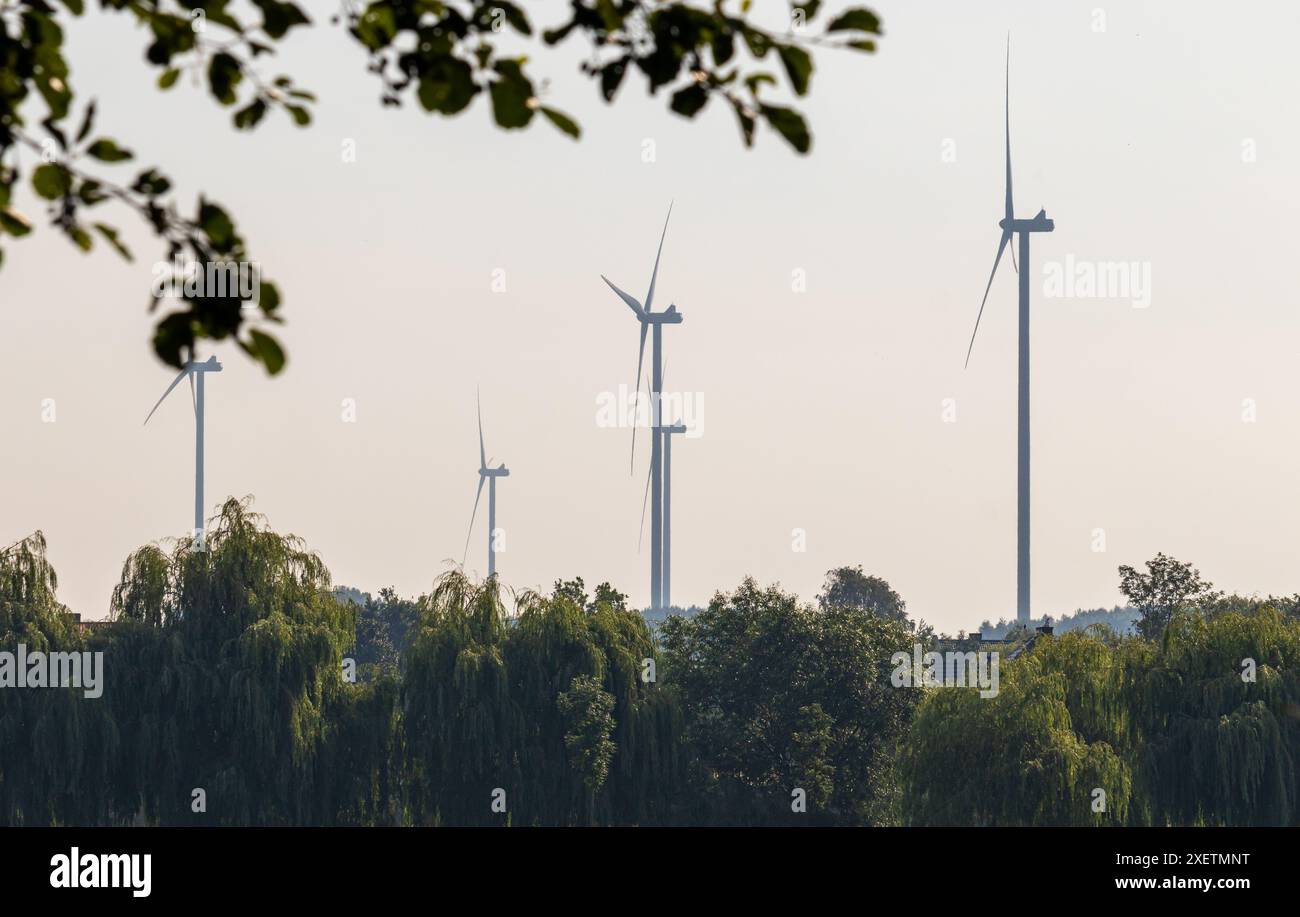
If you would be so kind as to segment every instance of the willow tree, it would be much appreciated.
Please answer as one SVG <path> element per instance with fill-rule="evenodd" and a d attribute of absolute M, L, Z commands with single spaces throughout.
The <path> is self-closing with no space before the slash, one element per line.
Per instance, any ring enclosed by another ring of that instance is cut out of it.
<path fill-rule="evenodd" d="M 1125 681 L 1137 733 L 1142 737 L 1139 771 L 1146 819 L 1157 824 L 1266 825 L 1300 825 L 1300 623 L 1268 607 L 1253 613 L 1226 612 L 1209 616 L 1175 614 L 1159 644 L 1132 645 L 1125 659 Z"/>
<path fill-rule="evenodd" d="M 985 698 L 976 688 L 928 687 L 902 751 L 903 812 L 907 823 L 927 825 L 1078 825 L 1123 823 L 1127 816 L 1132 784 L 1131 768 L 1115 749 L 1126 721 L 1114 698 L 1112 674 L 1115 667 L 1107 646 L 1095 637 L 1071 632 L 1058 639 L 1040 638 L 1031 649 L 1012 661 L 999 657 L 999 693 Z"/>
<path fill-rule="evenodd" d="M 139 808 L 146 820 L 184 824 L 257 824 L 322 823 L 368 817 L 388 807 L 376 798 L 375 774 L 383 771 L 394 723 L 382 707 L 382 691 L 395 698 L 391 688 L 349 685 L 343 678 L 343 655 L 355 640 L 355 608 L 333 597 L 326 565 L 296 537 L 274 533 L 246 502 L 226 501 L 202 548 L 191 538 L 178 539 L 168 551 L 157 545 L 146 546 L 127 559 L 112 601 L 114 625 L 108 630 L 107 692 L 122 741 L 115 814 L 119 819 Z M 343 714 L 379 691 L 379 709 L 361 721 Z"/>
<path fill-rule="evenodd" d="M 1031 650 L 1002 668 L 1001 693 L 985 701 L 972 692 L 937 688 L 922 704 L 907 745 L 905 810 L 916 823 L 1013 824 L 1296 825 L 1300 820 L 1300 624 L 1267 607 L 1246 613 L 1219 610 L 1211 616 L 1175 611 L 1158 642 L 1091 632 L 1039 639 Z M 1104 791 L 1105 810 L 1097 810 L 1098 790 Z"/>
<path fill-rule="evenodd" d="M 408 652 L 403 685 L 403 723 L 408 760 L 412 813 L 417 822 L 432 824 L 561 824 L 650 822 L 666 817 L 677 759 L 672 699 L 648 679 L 656 653 L 648 628 L 638 614 L 603 600 L 586 607 L 565 589 L 546 597 L 530 592 L 519 597 L 515 615 L 509 614 L 497 579 L 475 584 L 457 570 L 443 575 L 424 602 L 421 620 Z"/>
<path fill-rule="evenodd" d="M 108 781 L 108 766 L 118 747 L 116 731 L 101 698 L 88 698 L 80 687 L 40 688 L 0 689 L 0 822 L 7 824 L 83 824 L 97 822 L 103 806 L 100 790 Z M 56 600 L 57 576 L 47 557 L 44 536 L 38 532 L 0 551 L 0 652 L 17 653 L 20 644 L 30 653 L 78 652 L 85 648 L 64 606 Z"/>

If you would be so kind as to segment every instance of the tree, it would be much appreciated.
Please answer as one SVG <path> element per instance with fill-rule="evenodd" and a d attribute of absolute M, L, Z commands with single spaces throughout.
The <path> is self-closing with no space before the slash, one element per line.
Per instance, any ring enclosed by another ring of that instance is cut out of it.
<path fill-rule="evenodd" d="M 1221 595 L 1213 591 L 1213 584 L 1203 581 L 1198 571 L 1189 563 L 1183 563 L 1159 552 L 1156 557 L 1146 563 L 1147 573 L 1142 573 L 1127 565 L 1119 566 L 1120 590 L 1140 614 L 1136 626 L 1139 634 L 1148 639 L 1158 639 L 1176 612 L 1193 609 L 1205 604 L 1215 602 Z"/>
<path fill-rule="evenodd" d="M 872 824 L 892 821 L 893 758 L 920 694 L 916 689 L 892 687 L 888 662 L 895 651 L 910 651 L 915 638 L 901 623 L 853 607 L 831 606 L 821 612 L 773 586 L 764 590 L 747 578 L 733 594 L 717 594 L 707 609 L 690 618 L 670 616 L 662 628 L 667 683 L 680 699 L 690 757 L 695 763 L 696 819 L 729 823 L 777 823 Z M 792 814 L 790 796 L 796 788 L 806 791 L 807 815 Z"/>
<path fill-rule="evenodd" d="M 646 823 L 669 820 L 678 784 L 678 726 L 672 696 L 641 677 L 646 663 L 657 655 L 648 627 L 637 613 L 602 602 L 583 608 L 581 580 L 559 583 L 550 597 L 527 592 L 518 599 L 518 615 L 507 616 L 497 579 L 477 584 L 456 570 L 441 576 L 424 602 L 419 628 L 410 646 L 401 693 L 412 821 L 421 824 L 533 824 Z M 489 804 L 496 789 L 505 792 L 506 812 L 494 812 Z"/>
<path fill-rule="evenodd" d="M 900 622 L 912 627 L 907 615 L 905 602 L 883 578 L 864 574 L 862 565 L 852 567 L 844 566 L 828 571 L 822 593 L 818 597 L 819 606 L 824 610 L 834 607 L 855 608 L 886 619 Z"/>
<path fill-rule="evenodd" d="M 171 180 L 158 168 L 144 168 L 132 178 L 110 178 L 98 170 L 133 160 L 129 147 L 95 131 L 96 101 L 81 106 L 64 51 L 64 27 L 84 14 L 85 0 L 8 0 L 0 20 L 0 238 L 27 236 L 33 222 L 14 205 L 13 192 L 25 173 L 16 151 L 25 147 L 43 159 L 29 174 L 33 188 L 48 205 L 50 222 L 84 252 L 99 238 L 128 260 L 132 257 L 114 226 L 95 216 L 110 201 L 132 210 L 164 244 L 168 263 L 183 258 L 204 265 L 247 262 L 251 258 L 233 216 L 205 194 L 187 214 L 172 193 Z M 639 70 L 651 95 L 667 91 L 672 112 L 693 119 L 716 97 L 735 113 L 745 145 L 752 145 L 758 123 L 765 122 L 800 154 L 810 150 L 811 135 L 802 114 L 767 97 L 778 78 L 763 62 L 776 59 L 796 97 L 807 94 L 814 69 L 811 46 L 871 52 L 881 32 L 878 16 L 854 7 L 820 19 L 822 0 L 790 0 L 791 29 L 779 34 L 754 24 L 748 0 L 699 4 L 677 0 L 572 0 L 568 20 L 540 32 L 540 43 L 551 47 L 581 36 L 590 46 L 590 58 L 580 66 L 611 103 L 629 72 Z M 344 3 L 345 13 L 331 19 L 356 41 L 366 69 L 378 79 L 381 104 L 395 108 L 413 100 L 427 113 L 451 118 L 486 97 L 496 124 L 507 131 L 527 127 L 539 116 L 575 140 L 581 132 L 575 120 L 542 100 L 525 57 L 502 49 L 502 32 L 509 28 L 515 44 L 539 41 L 522 3 L 503 0 L 374 0 Z M 103 12 L 132 16 L 148 33 L 145 60 L 159 71 L 158 87 L 171 90 L 185 71 L 202 74 L 213 100 L 232 111 L 236 130 L 252 130 L 272 111 L 281 111 L 300 127 L 309 126 L 315 97 L 284 73 L 269 78 L 262 68 L 291 33 L 312 24 L 303 8 L 290 0 L 250 0 L 251 11 L 227 0 L 100 0 Z M 255 313 L 242 307 L 246 296 L 223 290 L 185 291 L 179 308 L 159 318 L 152 346 L 162 361 L 179 368 L 202 341 L 232 338 L 272 375 L 285 365 L 285 352 L 266 327 L 281 322 L 280 293 L 272 282 L 260 280 Z M 150 297 L 154 308 L 161 302 L 156 288 Z"/>
<path fill-rule="evenodd" d="M 1124 823 L 1130 802 L 1133 766 L 1115 750 L 1125 722 L 1111 704 L 1113 661 L 1105 645 L 1075 632 L 1060 638 L 1044 637 L 1014 662 L 1000 656 L 998 694 L 984 698 L 977 690 L 948 687 L 927 688 L 902 752 L 903 809 L 906 823 L 916 825 L 1079 825 Z M 1105 792 L 1105 812 L 1093 811 L 1095 789 Z"/>
<path fill-rule="evenodd" d="M 966 690 L 932 689 L 919 709 L 903 755 L 906 819 L 914 824 L 1083 825 L 1288 825 L 1300 818 L 1300 684 L 1300 623 L 1265 607 L 1249 614 L 1229 610 L 1214 616 L 1175 614 L 1159 642 L 1137 637 L 1118 638 L 1105 627 L 1038 639 L 1030 650 L 1001 667 L 1001 692 L 991 699 Z"/>
<path fill-rule="evenodd" d="M 274 532 L 245 502 L 226 501 L 202 548 L 190 537 L 177 540 L 168 552 L 158 545 L 146 546 L 128 558 L 112 601 L 113 623 L 103 635 L 107 657 L 105 692 L 123 751 L 104 817 L 113 822 L 141 812 L 145 820 L 177 824 L 323 824 L 388 805 L 370 792 L 386 762 L 364 752 L 392 744 L 393 717 L 381 714 L 359 719 L 348 712 L 394 692 L 388 685 L 351 685 L 343 680 L 342 657 L 355 640 L 356 608 L 332 594 L 328 569 L 299 539 Z M 191 794 L 196 787 L 206 794 L 207 812 L 195 812 Z M 346 742 L 339 742 L 340 721 L 350 729 Z M 340 786 L 358 794 L 350 799 L 336 796 Z"/>

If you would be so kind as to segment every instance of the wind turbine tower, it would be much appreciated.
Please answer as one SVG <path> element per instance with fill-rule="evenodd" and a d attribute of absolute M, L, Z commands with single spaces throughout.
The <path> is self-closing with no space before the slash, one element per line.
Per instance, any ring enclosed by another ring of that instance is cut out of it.
<path fill-rule="evenodd" d="M 1019 235 L 1019 263 L 1024 265 L 1024 270 L 1019 270 L 1019 294 L 1017 480 L 1017 621 L 1028 623 L 1031 616 L 1030 587 L 1030 258 L 1030 239 L 1034 233 L 1046 233 L 1054 231 L 1054 223 L 1042 209 L 1031 219 L 1017 219 L 1014 214 L 1010 149 L 1009 108 L 1009 41 L 1008 37 L 1005 97 L 1006 166 L 1005 177 L 1005 206 L 1003 219 L 998 224 L 1002 230 L 994 263 L 973 331 L 966 359 L 968 365 L 980 319 L 1003 252 L 1015 233 Z"/>

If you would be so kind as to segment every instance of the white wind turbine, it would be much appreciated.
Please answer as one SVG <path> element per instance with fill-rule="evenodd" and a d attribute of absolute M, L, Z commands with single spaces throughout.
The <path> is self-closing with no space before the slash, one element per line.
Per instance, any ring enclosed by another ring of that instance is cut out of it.
<path fill-rule="evenodd" d="M 660 403 L 663 359 L 661 330 L 663 325 L 682 323 L 683 316 L 672 303 L 665 312 L 653 313 L 652 307 L 658 268 L 672 208 L 670 204 L 644 305 L 615 285 L 602 274 L 602 278 L 635 314 L 640 324 L 640 338 L 635 392 L 639 395 L 641 374 L 647 331 L 653 326 L 651 390 L 651 417 L 650 422 L 652 441 L 650 484 L 654 497 L 651 509 L 651 608 L 658 611 L 662 606 L 663 588 L 663 511 L 662 440 L 660 425 Z M 633 422 L 633 459 L 635 452 L 635 440 L 636 426 Z"/>
<path fill-rule="evenodd" d="M 463 567 L 466 556 L 485 479 L 489 486 L 488 531 L 488 578 L 494 577 L 495 573 L 496 539 L 495 508 L 495 483 L 497 478 L 509 476 L 510 472 L 503 463 L 495 468 L 489 467 L 484 444 L 481 416 L 481 403 L 475 395 L 478 406 L 478 428 L 480 444 L 480 457 L 479 480 L 462 563 Z"/>
<path fill-rule="evenodd" d="M 185 365 L 154 406 L 145 420 L 146 425 L 161 404 L 183 379 L 188 377 L 192 392 L 192 399 L 196 420 L 195 459 L 194 536 L 198 550 L 203 550 L 205 545 L 204 488 L 204 442 L 205 426 L 204 422 L 205 394 L 204 378 L 207 373 L 220 372 L 224 369 L 214 356 L 203 362 L 191 361 Z"/>

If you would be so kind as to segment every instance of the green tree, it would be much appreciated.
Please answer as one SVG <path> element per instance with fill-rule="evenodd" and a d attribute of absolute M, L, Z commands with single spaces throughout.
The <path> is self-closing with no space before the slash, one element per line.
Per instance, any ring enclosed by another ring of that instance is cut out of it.
<path fill-rule="evenodd" d="M 1114 701 L 1113 658 L 1104 644 L 1076 632 L 1059 638 L 1041 637 L 1030 651 L 1012 661 L 1000 657 L 998 695 L 984 698 L 978 690 L 929 686 L 902 751 L 903 811 L 909 825 L 1078 825 L 1123 823 L 1129 810 L 1132 781 L 1131 765 L 1114 748 L 1124 733 L 1125 720 Z M 1093 811 L 1096 789 L 1104 791 L 1105 812 Z"/>
<path fill-rule="evenodd" d="M 1120 589 L 1139 614 L 1136 626 L 1137 632 L 1147 639 L 1158 639 L 1176 612 L 1197 608 L 1204 604 L 1213 604 L 1222 595 L 1213 591 L 1213 584 L 1202 580 L 1199 571 L 1189 563 L 1184 563 L 1159 552 L 1155 558 L 1147 562 L 1145 574 L 1125 564 L 1119 567 Z"/>
<path fill-rule="evenodd" d="M 90 824 L 99 820 L 104 786 L 109 786 L 111 764 L 121 745 L 102 698 L 88 699 L 80 688 L 24 689 L 10 687 L 0 690 L 0 825 Z M 20 644 L 30 652 L 55 653 L 78 652 L 86 648 L 65 607 L 56 599 L 57 575 L 47 559 L 45 538 L 38 532 L 0 551 L 0 650 L 16 654 Z"/>
<path fill-rule="evenodd" d="M 811 85 L 814 45 L 871 53 L 881 32 L 878 16 L 860 7 L 822 16 L 822 0 L 790 0 L 791 28 L 782 32 L 767 31 L 750 19 L 751 0 L 699 4 L 677 0 L 572 0 L 567 19 L 537 34 L 523 4 L 501 0 L 369 0 L 331 19 L 358 44 L 358 67 L 374 75 L 382 105 L 397 108 L 411 100 L 429 114 L 454 117 L 484 98 L 498 127 L 513 131 L 540 118 L 575 139 L 581 130 L 572 118 L 543 100 L 526 57 L 511 49 L 520 44 L 560 45 L 577 38 L 590 46 L 582 71 L 596 82 L 605 101 L 612 102 L 629 73 L 639 71 L 650 94 L 668 93 L 672 112 L 694 119 L 715 97 L 735 114 L 745 145 L 752 145 L 758 123 L 766 123 L 801 154 L 811 147 L 811 134 L 801 113 L 770 98 L 780 70 L 794 96 L 805 96 Z M 181 257 L 201 264 L 252 260 L 232 215 L 206 194 L 189 210 L 178 202 L 170 179 L 157 168 L 144 168 L 132 177 L 115 177 L 102 171 L 134 159 L 129 147 L 96 131 L 96 102 L 80 98 L 64 46 L 65 28 L 85 13 L 85 0 L 10 0 L 0 5 L 0 241 L 29 235 L 33 222 L 14 205 L 13 192 L 25 174 L 16 152 L 25 147 L 43 159 L 29 174 L 35 193 L 47 203 L 50 222 L 84 252 L 92 250 L 96 237 L 130 260 L 117 228 L 98 215 L 106 203 L 132 210 L 164 244 L 169 262 Z M 228 109 L 236 130 L 253 130 L 270 112 L 281 112 L 301 128 L 310 124 L 315 96 L 286 74 L 269 74 L 269 62 L 289 35 L 312 24 L 302 5 L 286 0 L 99 0 L 102 13 L 130 16 L 143 28 L 146 61 L 159 71 L 158 88 L 170 91 L 187 71 L 201 77 L 211 98 Z M 189 295 L 154 326 L 153 348 L 162 361 L 179 368 L 201 341 L 232 338 L 272 375 L 284 366 L 286 354 L 267 328 L 281 321 L 279 290 L 270 281 L 261 281 L 256 321 L 237 295 Z"/>
<path fill-rule="evenodd" d="M 584 608 L 581 582 L 560 583 L 550 597 L 527 593 L 518 598 L 516 613 L 509 614 L 497 579 L 477 584 L 457 571 L 442 575 L 425 601 L 419 628 L 411 644 L 404 675 L 402 703 L 412 817 L 419 824 L 525 824 L 646 823 L 667 820 L 678 781 L 678 723 L 671 695 L 641 678 L 645 660 L 657 657 L 649 630 L 638 614 L 601 601 Z M 506 792 L 506 813 L 490 811 L 491 793 L 498 788 Z"/>
<path fill-rule="evenodd" d="M 671 616 L 661 627 L 668 683 L 680 699 L 690 755 L 695 763 L 699 818 L 728 823 L 795 823 L 872 824 L 892 821 L 893 760 L 899 739 L 906 729 L 920 691 L 891 686 L 889 660 L 895 651 L 910 651 L 915 638 L 901 623 L 851 607 L 832 605 L 821 611 L 774 587 L 763 589 L 747 578 L 733 594 L 718 594 L 707 608 L 690 618 Z M 808 814 L 791 813 L 791 792 L 797 787 L 807 792 Z"/>
<path fill-rule="evenodd" d="M 168 552 L 156 544 L 140 549 L 127 560 L 112 603 L 114 623 L 105 633 L 106 691 L 124 752 L 108 817 L 119 821 L 139 811 L 146 820 L 172 824 L 329 824 L 342 814 L 369 809 L 370 775 L 383 764 L 348 751 L 391 744 L 392 717 L 373 716 L 363 725 L 370 738 L 351 735 L 346 746 L 332 745 L 339 720 L 355 704 L 393 690 L 386 686 L 349 685 L 342 677 L 342 656 L 355 640 L 356 607 L 333 596 L 327 567 L 295 537 L 275 533 L 243 502 L 225 502 L 201 549 L 191 537 L 178 540 Z M 366 800 L 336 798 L 340 770 L 358 778 L 347 785 L 368 795 Z M 191 805 L 194 787 L 206 792 L 207 813 L 195 813 Z M 336 773 L 319 766 L 327 749 Z M 352 730 L 363 728 L 355 719 L 345 723 Z"/>

